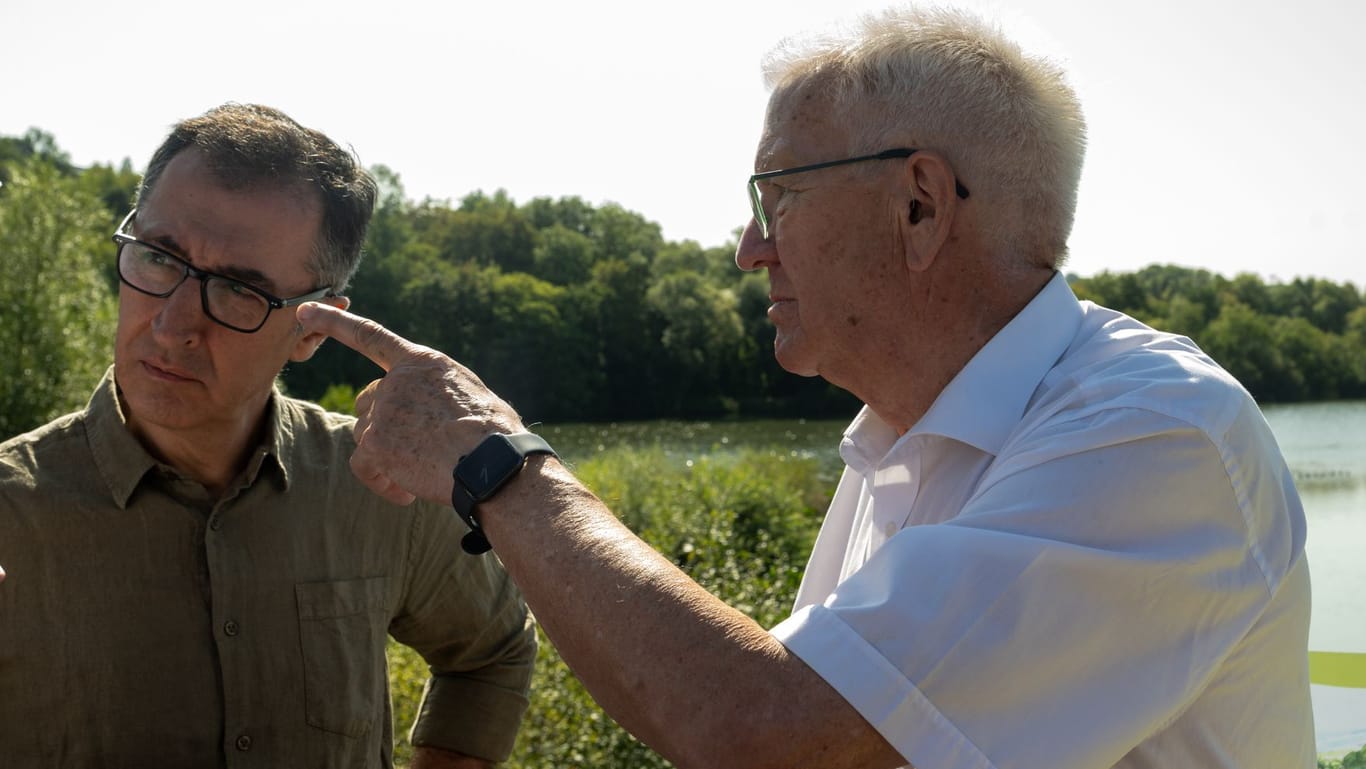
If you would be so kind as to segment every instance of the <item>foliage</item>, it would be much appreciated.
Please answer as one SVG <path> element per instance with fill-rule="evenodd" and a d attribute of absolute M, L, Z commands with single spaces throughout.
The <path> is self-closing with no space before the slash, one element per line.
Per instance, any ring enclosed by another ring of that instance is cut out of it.
<path fill-rule="evenodd" d="M 71 176 L 76 170 L 71 163 L 69 155 L 58 147 L 54 137 L 49 133 L 37 128 L 30 128 L 22 137 L 0 137 L 0 182 L 7 184 L 12 182 L 11 169 L 23 162 L 31 160 L 43 163 L 65 176 Z"/>
<path fill-rule="evenodd" d="M 107 245 L 107 217 L 98 199 L 58 167 L 41 159 L 27 158 L 9 163 L 4 169 L 9 181 L 0 190 L 0 342 L 5 370 L 0 377 L 0 438 L 28 430 L 84 403 L 98 378 L 110 364 L 116 307 L 105 271 L 112 248 Z"/>
<path fill-rule="evenodd" d="M 1078 296 L 1127 313 L 1157 328 L 1188 336 L 1239 380 L 1262 403 L 1366 397 L 1366 299 L 1352 283 L 1340 284 L 1318 278 L 1297 278 L 1287 283 L 1268 283 L 1252 274 L 1240 274 L 1231 279 L 1205 271 L 1166 265 L 1154 265 L 1133 273 L 1103 273 L 1087 278 L 1072 278 L 1071 285 Z"/>
<path fill-rule="evenodd" d="M 327 389 L 317 402 L 320 406 L 329 411 L 338 413 L 355 415 L 355 400 L 357 393 L 355 389 L 349 385 L 333 385 Z"/>
<path fill-rule="evenodd" d="M 740 273 L 731 260 L 732 244 L 706 249 L 693 242 L 664 242 L 655 224 L 612 203 L 596 207 L 578 198 L 536 199 L 519 206 L 503 192 L 470 194 L 456 204 L 405 201 L 397 174 L 379 168 L 386 190 L 352 295 L 354 307 L 404 335 L 457 356 L 533 420 L 631 420 L 647 418 L 782 415 L 826 416 L 855 409 L 853 398 L 818 379 L 793 377 L 780 369 L 769 353 L 775 332 L 766 317 L 768 285 L 764 275 Z M 1105 273 L 1071 281 L 1078 294 L 1128 313 L 1156 327 L 1192 337 L 1263 401 L 1289 401 L 1366 396 L 1366 313 L 1357 287 L 1309 277 L 1271 284 L 1247 273 L 1230 279 L 1204 271 L 1157 264 L 1134 273 Z M 359 387 L 377 373 L 355 355 L 334 346 L 321 352 L 313 365 L 290 368 L 287 377 L 301 395 L 316 395 L 337 381 Z"/>
<path fill-rule="evenodd" d="M 664 241 L 656 224 L 613 203 L 595 207 L 576 197 L 539 198 L 518 206 L 503 192 L 470 194 L 455 204 L 404 200 L 399 176 L 380 167 L 381 199 L 368 239 L 364 261 L 349 293 L 355 309 L 413 340 L 440 349 L 468 365 L 527 416 L 535 420 L 642 419 L 661 416 L 700 417 L 745 413 L 847 413 L 853 406 L 849 397 L 818 380 L 781 375 L 765 350 L 772 345 L 772 328 L 765 319 L 767 287 L 762 276 L 746 277 L 733 266 L 731 245 L 713 248 Z M 284 373 L 292 391 L 314 398 L 335 382 L 360 387 L 378 374 L 374 367 L 338 345 L 326 345 L 308 365 L 292 366 Z"/>
<path fill-rule="evenodd" d="M 816 471 L 816 460 L 756 450 L 704 455 L 693 461 L 670 456 L 661 448 L 642 450 L 619 448 L 602 452 L 575 469 L 581 478 L 619 515 L 624 523 L 705 587 L 767 628 L 787 616 L 830 489 Z M 527 769 L 561 769 L 565 767 L 664 767 L 669 765 L 609 719 L 560 659 L 552 644 L 543 635 L 532 687 L 531 704 L 509 766 Z M 410 724 L 427 673 L 412 651 L 391 644 L 390 663 L 396 724 L 403 730 Z M 412 755 L 410 746 L 399 745 L 395 755 L 405 761 Z"/>
<path fill-rule="evenodd" d="M 360 269 L 348 292 L 355 310 L 416 341 L 441 349 L 466 363 L 533 422 L 847 414 L 858 406 L 852 396 L 817 378 L 793 377 L 776 365 L 765 275 L 735 270 L 729 244 L 714 248 L 662 239 L 658 225 L 613 203 L 596 206 L 576 197 L 540 198 L 518 205 L 504 191 L 472 193 L 457 202 L 407 200 L 399 174 L 382 166 L 373 169 L 382 189 Z M 0 137 L 0 206 L 6 207 L 4 291 L 22 301 L 4 306 L 0 340 L 27 357 L 9 356 L 14 370 L 0 403 L 0 434 L 12 434 L 81 404 L 107 356 L 110 304 L 96 295 L 101 279 L 109 296 L 116 285 L 106 235 L 130 207 L 139 178 L 130 164 L 76 168 L 51 135 L 34 128 L 20 137 Z M 1192 337 L 1263 402 L 1366 397 L 1366 302 L 1356 286 L 1312 278 L 1270 284 L 1249 273 L 1228 278 L 1202 270 L 1158 264 L 1133 273 L 1103 273 L 1070 281 L 1078 295 L 1131 314 L 1153 326 Z M 281 384 L 302 397 L 321 398 L 334 384 L 359 389 L 382 373 L 369 361 L 336 343 L 328 343 L 309 362 L 286 367 Z"/>
<path fill-rule="evenodd" d="M 857 409 L 855 398 L 818 378 L 795 377 L 782 370 L 770 354 L 775 331 L 767 319 L 768 281 L 763 273 L 742 273 L 734 267 L 731 244 L 711 248 L 663 239 L 657 224 L 616 204 L 593 205 L 577 197 L 537 198 L 519 205 L 503 191 L 475 192 L 456 202 L 407 199 L 398 173 L 381 166 L 373 169 L 382 190 L 366 243 L 365 257 L 348 291 L 353 309 L 418 342 L 440 349 L 467 364 L 531 421 L 593 421 L 734 416 L 833 416 Z M 1309 277 L 1276 284 L 1248 274 L 1229 277 L 1170 265 L 1156 265 L 1131 273 L 1108 273 L 1070 280 L 1078 295 L 1131 314 L 1147 323 L 1194 339 L 1263 402 L 1366 397 L 1366 302 L 1357 287 Z M 108 230 L 127 212 L 139 179 L 130 164 L 76 168 L 50 135 L 35 129 L 18 138 L 0 137 L 0 180 L 18 173 L 42 173 L 44 193 L 65 199 L 64 207 L 44 204 L 47 225 L 63 232 L 66 247 L 91 255 L 109 253 Z M 325 344 L 309 363 L 288 365 L 280 381 L 292 394 L 318 399 L 336 384 L 358 389 L 383 373 L 363 357 L 334 342 Z M 88 366 L 75 365 L 49 372 L 67 382 L 43 407 L 8 402 L 4 428 L 9 434 L 39 424 L 45 415 L 80 406 L 92 382 Z M 92 274 L 115 286 L 111 259 L 97 264 L 63 262 L 86 278 L 44 285 L 88 304 Z M 67 350 L 95 328 L 83 317 L 42 340 L 44 360 L 66 360 Z M 13 339 L 39 312 L 33 303 L 5 309 L 3 339 Z M 5 268 L 16 273 L 51 247 L 17 244 L 17 231 L 5 233 L 6 249 L 23 249 Z M 11 180 L 0 196 L 20 203 L 20 185 Z M 36 300 L 24 281 L 10 279 L 6 287 Z M 31 230 L 30 216 L 10 214 Z"/>
<path fill-rule="evenodd" d="M 1366 769 L 1366 745 L 1361 748 L 1347 754 L 1340 759 L 1330 758 L 1318 758 L 1317 769 Z"/>

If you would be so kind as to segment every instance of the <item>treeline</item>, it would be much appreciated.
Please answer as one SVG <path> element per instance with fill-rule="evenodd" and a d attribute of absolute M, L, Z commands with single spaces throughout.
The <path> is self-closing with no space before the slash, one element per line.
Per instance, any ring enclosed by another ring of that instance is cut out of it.
<path fill-rule="evenodd" d="M 396 174 L 382 167 L 374 169 L 384 191 L 370 230 L 362 265 L 348 293 L 355 309 L 411 339 L 446 352 L 473 369 L 531 420 L 612 420 L 672 417 L 848 413 L 854 406 L 851 397 L 817 379 L 804 379 L 784 373 L 771 358 L 773 329 L 766 319 L 768 284 L 764 274 L 742 274 L 733 263 L 733 245 L 705 248 L 692 241 L 665 241 L 658 225 L 615 204 L 594 206 L 576 197 L 534 199 L 519 206 L 503 192 L 470 194 L 456 203 L 407 200 Z M 310 363 L 289 368 L 284 379 L 292 392 L 315 398 L 333 384 L 362 385 L 377 376 L 377 369 L 355 354 L 334 344 L 325 346 Z"/>
<path fill-rule="evenodd" d="M 1231 279 L 1203 270 L 1164 265 L 1148 267 L 1133 273 L 1104 273 L 1088 278 L 1071 278 L 1071 285 L 1078 296 L 1127 313 L 1155 327 L 1190 337 L 1241 382 L 1261 402 L 1288 402 L 1366 397 L 1366 301 L 1356 285 L 1312 278 L 1297 278 L 1289 282 L 1268 283 L 1251 274 L 1240 274 Z"/>
<path fill-rule="evenodd" d="M 592 205 L 576 197 L 538 198 L 518 205 L 503 192 L 472 194 L 456 202 L 407 199 L 397 173 L 376 166 L 383 193 L 367 239 L 364 261 L 349 291 L 355 309 L 415 341 L 443 350 L 470 366 L 530 420 L 580 421 L 733 416 L 844 416 L 856 407 L 852 397 L 816 379 L 788 375 L 773 362 L 766 275 L 740 273 L 733 264 L 733 243 L 711 248 L 663 239 L 658 225 L 615 204 Z M 114 275 L 110 233 L 128 209 L 139 177 L 129 164 L 76 168 L 48 134 L 34 129 L 21 137 L 0 137 L 0 361 L 0 435 L 11 435 L 81 404 L 112 355 Z M 1228 278 L 1200 270 L 1158 265 L 1136 272 L 1071 279 L 1078 294 L 1195 339 L 1264 402 L 1366 396 L 1366 310 L 1357 287 L 1312 278 L 1270 284 L 1251 274 Z M 332 342 L 310 362 L 287 368 L 282 381 L 292 394 L 319 400 L 332 388 L 359 388 L 380 373 L 370 362 Z"/>

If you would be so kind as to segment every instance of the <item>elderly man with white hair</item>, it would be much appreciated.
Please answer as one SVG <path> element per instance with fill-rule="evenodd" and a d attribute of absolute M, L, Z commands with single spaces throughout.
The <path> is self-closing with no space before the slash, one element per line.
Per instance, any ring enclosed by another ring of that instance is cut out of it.
<path fill-rule="evenodd" d="M 470 550 L 492 545 L 563 656 L 611 716 L 680 767 L 1034 767 L 1054 769 L 1313 766 L 1314 752 L 1306 654 L 1309 602 L 1304 516 L 1287 467 L 1257 406 L 1242 387 L 1187 339 L 1158 332 L 1118 312 L 1077 300 L 1059 271 L 1072 221 L 1085 141 L 1083 112 L 1059 68 L 1026 54 L 991 26 L 957 11 L 908 9 L 868 18 L 854 33 L 780 47 L 767 69 L 772 94 L 749 188 L 753 209 L 735 257 L 741 269 L 768 271 L 776 358 L 791 373 L 820 376 L 864 402 L 839 447 L 846 464 L 789 619 L 768 631 L 709 594 L 628 531 L 524 426 L 517 414 L 460 364 L 332 307 L 302 308 L 301 322 L 370 356 L 388 372 L 361 395 L 353 469 L 369 487 L 395 501 L 450 498 L 471 527 Z M 1160 227 L 1159 206 L 1136 223 Z"/>

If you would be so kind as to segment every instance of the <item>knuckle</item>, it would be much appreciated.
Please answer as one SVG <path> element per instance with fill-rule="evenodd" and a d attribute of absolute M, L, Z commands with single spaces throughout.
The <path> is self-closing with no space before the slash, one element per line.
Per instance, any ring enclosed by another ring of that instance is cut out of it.
<path fill-rule="evenodd" d="M 355 332 L 355 336 L 358 342 L 367 347 L 374 346 L 384 339 L 385 329 L 377 322 L 367 318 L 360 321 L 357 326 Z"/>

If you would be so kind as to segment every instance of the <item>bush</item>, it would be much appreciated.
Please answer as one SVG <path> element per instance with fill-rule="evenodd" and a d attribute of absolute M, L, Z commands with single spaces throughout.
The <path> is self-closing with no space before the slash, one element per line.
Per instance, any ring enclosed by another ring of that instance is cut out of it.
<path fill-rule="evenodd" d="M 107 239 L 111 230 L 99 201 L 76 182 L 45 162 L 29 161 L 9 167 L 10 181 L 0 188 L 0 349 L 3 353 L 3 372 L 0 376 L 0 440 L 30 430 L 64 413 L 84 407 L 90 393 L 111 362 L 116 318 L 115 294 L 105 271 L 113 268 L 113 244 Z"/>
<path fill-rule="evenodd" d="M 1320 758 L 1317 763 L 1318 769 L 1366 769 L 1366 745 L 1360 749 L 1352 752 L 1339 759 L 1328 759 Z"/>

